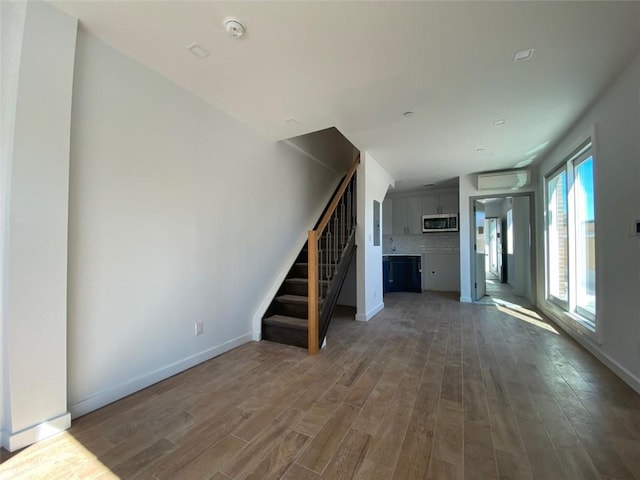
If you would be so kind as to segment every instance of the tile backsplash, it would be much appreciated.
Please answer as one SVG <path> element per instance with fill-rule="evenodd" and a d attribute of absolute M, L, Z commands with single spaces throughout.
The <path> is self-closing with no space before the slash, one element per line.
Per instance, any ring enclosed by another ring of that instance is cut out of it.
<path fill-rule="evenodd" d="M 459 253 L 459 232 L 437 232 L 435 233 L 404 235 L 383 235 L 383 254 L 420 253 L 431 253 L 450 254 Z"/>

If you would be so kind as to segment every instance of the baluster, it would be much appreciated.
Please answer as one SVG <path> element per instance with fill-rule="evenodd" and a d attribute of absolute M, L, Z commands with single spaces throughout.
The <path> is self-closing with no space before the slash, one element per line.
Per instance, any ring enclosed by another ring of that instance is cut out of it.
<path fill-rule="evenodd" d="M 344 222 L 345 203 L 343 199 L 339 207 L 340 209 L 340 216 L 339 220 L 341 233 L 340 240 L 338 255 L 338 262 L 342 255 L 342 252 L 344 248 L 345 223 Z"/>
<path fill-rule="evenodd" d="M 338 250 L 340 249 L 340 225 L 338 217 L 338 210 L 337 208 L 333 215 L 333 222 L 336 230 L 336 234 L 335 238 L 333 242 L 333 263 L 337 262 L 335 261 L 338 254 Z"/>
<path fill-rule="evenodd" d="M 351 200 L 351 190 L 349 187 L 347 191 L 346 206 L 347 204 L 346 219 L 349 232 L 351 228 L 351 207 L 352 209 Z"/>

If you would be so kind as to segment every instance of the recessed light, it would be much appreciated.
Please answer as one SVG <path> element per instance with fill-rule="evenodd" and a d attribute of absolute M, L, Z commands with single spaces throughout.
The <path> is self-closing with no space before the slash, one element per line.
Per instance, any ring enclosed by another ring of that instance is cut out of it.
<path fill-rule="evenodd" d="M 204 58 L 210 54 L 210 52 L 203 47 L 197 43 L 194 43 L 186 47 L 193 55 L 200 59 Z"/>
<path fill-rule="evenodd" d="M 505 124 L 506 120 L 504 119 L 499 119 L 497 120 L 496 120 L 492 123 L 496 126 L 500 126 Z"/>
<path fill-rule="evenodd" d="M 288 125 L 293 126 L 299 125 L 299 122 L 294 118 L 289 118 L 284 121 L 288 124 Z"/>
<path fill-rule="evenodd" d="M 416 114 L 412 111 L 407 111 L 403 113 L 403 115 L 404 117 L 409 118 L 413 117 Z"/>
<path fill-rule="evenodd" d="M 435 184 L 433 183 L 427 183 L 423 185 L 425 186 L 423 187 L 430 188 L 435 186 Z"/>
<path fill-rule="evenodd" d="M 230 37 L 237 39 L 243 36 L 246 32 L 246 28 L 239 19 L 232 17 L 227 17 L 223 22 L 225 30 Z"/>
<path fill-rule="evenodd" d="M 532 58 L 534 51 L 533 47 L 529 49 L 527 49 L 515 52 L 513 59 L 514 62 L 517 62 L 529 60 Z"/>
<path fill-rule="evenodd" d="M 477 149 L 476 147 L 476 152 L 483 152 L 485 149 L 482 147 L 478 147 Z"/>

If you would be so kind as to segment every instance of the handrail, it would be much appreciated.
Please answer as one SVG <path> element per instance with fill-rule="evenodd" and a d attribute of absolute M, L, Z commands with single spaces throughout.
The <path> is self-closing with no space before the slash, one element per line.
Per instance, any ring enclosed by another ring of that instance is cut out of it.
<path fill-rule="evenodd" d="M 333 198 L 321 220 L 314 229 L 308 231 L 308 351 L 309 355 L 315 355 L 319 348 L 319 322 L 320 300 L 325 297 L 328 290 L 324 285 L 321 293 L 320 288 L 320 276 L 327 283 L 331 281 L 337 271 L 336 267 L 342 259 L 342 254 L 347 243 L 346 238 L 351 237 L 355 226 L 355 208 L 356 204 L 355 191 L 355 181 L 354 177 L 361 159 L 358 155 Z M 347 215 L 348 219 L 343 218 L 339 226 L 336 211 L 340 205 L 343 216 Z M 333 217 L 336 231 L 329 231 L 323 236 Z M 322 263 L 318 260 L 322 257 Z"/>
<path fill-rule="evenodd" d="M 319 236 L 322 233 L 326 227 L 332 215 L 336 209 L 340 200 L 342 197 L 358 167 L 360 160 L 360 156 L 358 155 L 347 173 L 333 199 L 315 230 Z"/>

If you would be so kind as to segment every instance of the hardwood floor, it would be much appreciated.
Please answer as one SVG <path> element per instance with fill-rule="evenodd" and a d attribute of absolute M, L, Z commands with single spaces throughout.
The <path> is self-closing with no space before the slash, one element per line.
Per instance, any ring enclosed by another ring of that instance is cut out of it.
<path fill-rule="evenodd" d="M 280 478 L 291 480 L 345 479 L 373 480 L 408 479 L 567 479 L 640 480 L 640 396 L 569 338 L 532 311 L 459 303 L 451 295 L 398 293 L 385 296 L 385 310 L 367 324 L 337 317 L 329 332 L 328 347 L 312 358 L 304 350 L 268 342 L 250 343 L 74 421 L 71 430 L 10 456 L 4 451 L 0 474 L 1 479 L 56 479 L 79 478 L 261 480 Z"/>

